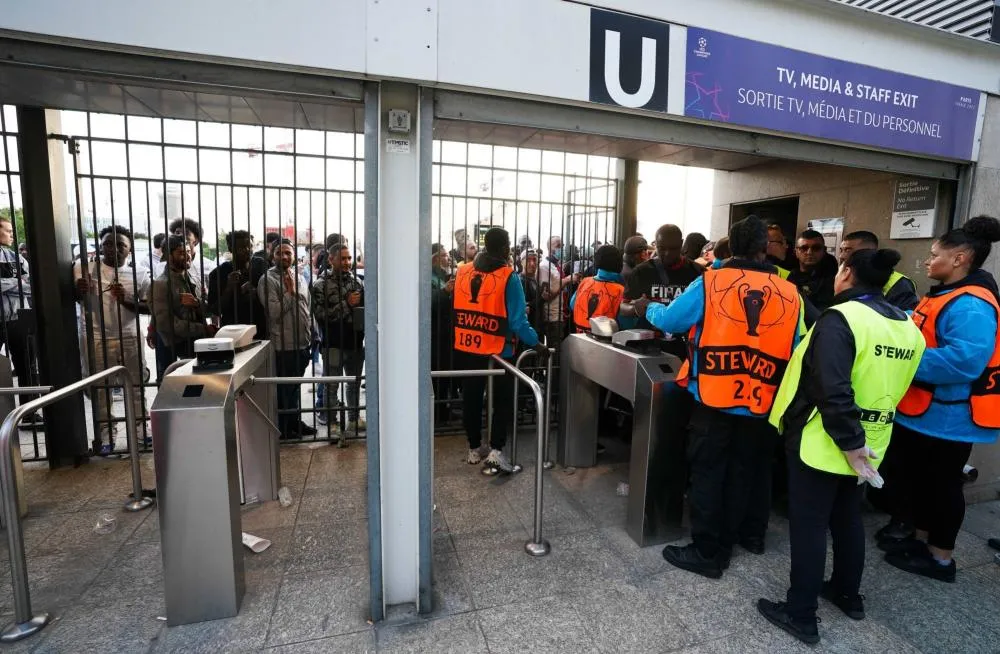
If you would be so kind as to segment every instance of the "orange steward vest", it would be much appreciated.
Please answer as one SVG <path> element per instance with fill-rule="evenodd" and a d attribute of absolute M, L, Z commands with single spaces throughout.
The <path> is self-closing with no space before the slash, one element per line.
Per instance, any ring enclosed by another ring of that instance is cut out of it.
<path fill-rule="evenodd" d="M 591 317 L 604 316 L 616 320 L 621 302 L 624 294 L 624 286 L 616 282 L 600 281 L 593 277 L 588 277 L 581 282 L 576 292 L 573 314 L 573 320 L 578 332 L 590 330 L 589 320 Z"/>
<path fill-rule="evenodd" d="M 704 278 L 705 308 L 700 330 L 693 326 L 688 336 L 690 355 L 678 374 L 678 383 L 686 388 L 691 359 L 695 359 L 699 398 L 702 404 L 717 409 L 745 408 L 753 415 L 767 415 L 792 353 L 794 338 L 799 322 L 801 306 L 797 287 L 776 274 L 731 267 L 705 270 Z"/>
<path fill-rule="evenodd" d="M 972 421 L 977 426 L 988 429 L 1000 429 L 1000 332 L 993 335 L 994 349 L 985 369 L 978 379 L 971 384 L 971 392 L 969 400 Z M 937 348 L 936 320 L 950 302 L 964 294 L 969 294 L 988 302 L 1000 316 L 1000 308 L 995 297 L 987 289 L 976 286 L 965 286 L 940 295 L 924 297 L 914 311 L 912 317 L 924 336 L 928 348 Z M 914 381 L 896 409 L 903 415 L 914 417 L 921 416 L 930 408 L 934 394 L 934 385 Z"/>
<path fill-rule="evenodd" d="M 505 293 L 507 281 L 514 270 L 509 266 L 504 266 L 492 272 L 477 271 L 474 265 L 466 265 L 459 268 L 457 272 L 453 300 L 454 329 L 455 333 L 454 348 L 464 352 L 483 355 L 501 354 L 507 338 L 508 324 Z"/>

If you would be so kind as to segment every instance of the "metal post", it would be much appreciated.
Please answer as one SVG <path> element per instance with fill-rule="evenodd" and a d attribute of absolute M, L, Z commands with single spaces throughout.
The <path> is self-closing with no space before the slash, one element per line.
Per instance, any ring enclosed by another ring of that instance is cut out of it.
<path fill-rule="evenodd" d="M 513 391 L 514 395 L 513 404 L 513 425 L 511 437 L 511 456 L 510 460 L 513 468 L 513 473 L 521 472 L 524 467 L 517 463 L 517 444 L 518 412 L 519 378 L 515 374 Z M 536 350 L 524 350 L 518 357 L 514 365 L 520 369 L 522 362 L 530 355 L 538 356 Z"/>
<path fill-rule="evenodd" d="M 22 387 L 14 387 L 0 388 L 0 396 L 11 395 L 26 395 L 45 394 L 51 392 L 53 387 L 51 386 L 28 386 Z"/>
<path fill-rule="evenodd" d="M 492 421 L 494 410 L 494 389 L 492 377 L 487 377 L 487 401 L 486 418 L 487 426 L 486 431 L 487 437 L 486 441 L 492 448 L 492 438 L 493 426 Z M 492 358 L 488 363 L 488 369 L 494 369 Z"/>
<path fill-rule="evenodd" d="M 525 544 L 525 551 L 532 556 L 546 556 L 551 550 L 550 544 L 542 538 L 543 518 L 542 514 L 543 496 L 543 468 L 541 464 L 545 456 L 544 451 L 545 443 L 544 426 L 540 418 L 537 422 L 537 451 L 535 489 L 534 520 L 533 538 Z M 526 383 L 534 394 L 538 408 L 539 415 L 544 415 L 544 400 L 540 386 L 525 373 L 512 364 L 497 355 L 493 355 L 492 359 L 509 372 Z"/>
<path fill-rule="evenodd" d="M 15 477 L 13 458 L 13 435 L 23 417 L 116 375 L 122 375 L 125 392 L 127 430 L 133 459 L 133 487 L 139 491 L 138 499 L 150 500 L 142 508 L 149 506 L 152 502 L 151 498 L 142 498 L 137 453 L 134 419 L 130 407 L 133 388 L 125 366 L 114 366 L 26 403 L 9 413 L 0 425 L 0 493 L 2 497 L 2 509 L 7 528 L 7 534 L 15 612 L 14 624 L 0 633 L 0 642 L 15 642 L 36 633 L 49 623 L 51 616 L 46 613 L 32 614 L 22 527 L 19 512 L 19 495 Z"/>
<path fill-rule="evenodd" d="M 134 411 L 133 397 L 136 391 L 127 369 L 123 366 L 117 366 L 111 370 L 119 369 L 123 390 L 125 409 L 126 433 L 131 462 L 133 487 L 132 498 L 125 503 L 124 507 L 126 511 L 135 512 L 150 507 L 154 502 L 153 498 L 144 496 L 141 481 L 141 471 L 139 457 L 139 448 Z M 100 426 L 95 424 L 95 430 Z"/>
<path fill-rule="evenodd" d="M 551 421 L 552 371 L 553 373 L 553 361 L 555 350 L 549 347 L 549 355 L 547 360 L 546 375 L 545 405 L 544 418 L 545 423 L 544 432 L 545 448 L 544 450 L 546 458 L 542 463 L 542 468 L 548 470 L 554 467 L 553 462 L 547 458 L 550 427 Z"/>

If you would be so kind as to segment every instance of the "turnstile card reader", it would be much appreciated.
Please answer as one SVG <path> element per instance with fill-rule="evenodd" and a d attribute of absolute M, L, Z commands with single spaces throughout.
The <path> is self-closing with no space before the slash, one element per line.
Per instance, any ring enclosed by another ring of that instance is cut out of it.
<path fill-rule="evenodd" d="M 244 593 L 244 578 L 240 506 L 241 501 L 276 500 L 280 477 L 278 443 L 271 417 L 276 415 L 275 388 L 272 384 L 249 385 L 251 376 L 270 376 L 273 369 L 273 348 L 268 340 L 234 353 L 232 368 L 196 373 L 194 360 L 165 376 L 151 409 L 167 619 L 168 626 L 236 616 Z"/>

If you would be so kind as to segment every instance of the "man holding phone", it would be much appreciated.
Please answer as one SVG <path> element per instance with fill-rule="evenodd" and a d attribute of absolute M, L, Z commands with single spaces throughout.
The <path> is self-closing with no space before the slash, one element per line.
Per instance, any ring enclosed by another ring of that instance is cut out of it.
<path fill-rule="evenodd" d="M 364 360 L 364 322 L 362 312 L 357 310 L 363 307 L 363 282 L 353 273 L 351 251 L 346 245 L 335 245 L 328 253 L 328 267 L 313 284 L 311 290 L 313 314 L 319 326 L 322 342 L 324 373 L 331 376 L 348 375 L 360 380 Z M 348 429 L 353 432 L 366 429 L 365 421 L 359 418 L 360 394 L 359 380 L 347 384 L 346 397 L 348 408 Z M 324 399 L 327 408 L 333 408 L 337 403 L 339 385 L 327 385 L 324 390 Z M 321 412 L 318 419 L 322 424 L 328 421 L 327 412 Z"/>
<path fill-rule="evenodd" d="M 158 336 L 156 352 L 158 378 L 162 380 L 165 369 L 179 357 L 192 357 L 194 340 L 214 335 L 216 328 L 206 323 L 206 313 L 200 284 L 193 280 L 189 272 L 191 258 L 187 241 L 184 236 L 170 235 L 167 241 L 167 268 L 152 284 L 152 301 L 153 323 Z"/>

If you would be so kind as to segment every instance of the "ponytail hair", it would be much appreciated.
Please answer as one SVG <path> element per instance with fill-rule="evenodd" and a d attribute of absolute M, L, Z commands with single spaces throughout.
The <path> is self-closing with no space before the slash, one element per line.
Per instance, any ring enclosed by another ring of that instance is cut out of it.
<path fill-rule="evenodd" d="M 891 249 L 866 249 L 853 251 L 843 265 L 851 269 L 855 277 L 861 285 L 881 289 L 888 281 L 895 267 L 901 259 L 900 253 Z"/>
<path fill-rule="evenodd" d="M 961 227 L 951 230 L 938 239 L 939 244 L 948 249 L 960 247 L 972 250 L 972 261 L 971 270 L 977 270 L 984 264 L 991 251 L 992 243 L 1000 241 L 1000 221 L 993 217 L 981 215 L 971 218 Z"/>

